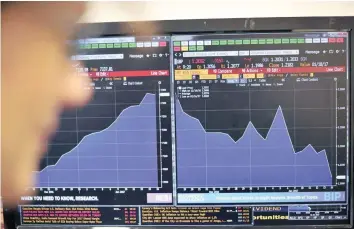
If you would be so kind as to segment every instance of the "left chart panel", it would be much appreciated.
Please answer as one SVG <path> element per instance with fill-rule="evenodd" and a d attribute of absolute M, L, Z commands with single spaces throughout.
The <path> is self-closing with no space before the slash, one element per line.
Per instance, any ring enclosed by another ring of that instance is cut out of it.
<path fill-rule="evenodd" d="M 92 78 L 91 84 L 86 86 L 94 89 L 94 97 L 88 105 L 83 108 L 67 111 L 62 115 L 60 127 L 49 146 L 48 151 L 41 163 L 39 170 L 33 172 L 36 177 L 36 183 L 35 188 L 44 194 L 49 194 L 85 196 L 97 196 L 88 201 L 98 204 L 112 204 L 112 200 L 116 200 L 119 205 L 134 205 L 159 204 L 158 199 L 164 199 L 164 204 L 172 203 L 172 185 L 170 180 L 172 167 L 171 156 L 170 86 L 169 37 L 163 36 L 154 37 L 124 37 L 92 38 L 78 41 L 78 54 L 72 57 L 77 64 L 78 78 L 87 75 Z M 68 204 L 67 201 L 58 201 L 54 199 L 52 203 L 57 204 Z M 84 198 L 76 198 L 80 201 Z"/>

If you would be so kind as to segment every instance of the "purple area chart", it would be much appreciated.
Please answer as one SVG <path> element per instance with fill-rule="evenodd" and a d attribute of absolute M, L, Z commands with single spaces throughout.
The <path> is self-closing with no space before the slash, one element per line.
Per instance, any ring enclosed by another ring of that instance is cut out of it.
<path fill-rule="evenodd" d="M 104 130 L 87 135 L 78 143 L 76 147 L 62 156 L 55 165 L 49 165 L 42 170 L 36 172 L 37 182 L 36 187 L 67 187 L 72 188 L 125 187 L 158 187 L 158 153 L 157 131 L 156 96 L 153 94 L 146 94 L 140 104 L 129 107 L 122 111 L 112 124 Z"/>
<path fill-rule="evenodd" d="M 261 136 L 250 120 L 242 135 L 238 140 L 232 139 L 228 134 L 220 132 L 209 132 L 205 130 L 200 121 L 184 112 L 178 99 L 176 105 L 177 153 L 177 182 L 179 188 L 218 187 L 268 187 L 280 186 L 284 187 L 305 186 L 322 186 L 332 185 L 332 176 L 325 150 L 316 151 L 313 146 L 309 144 L 300 151 L 296 152 L 292 143 L 281 107 L 279 105 L 266 137 Z"/>

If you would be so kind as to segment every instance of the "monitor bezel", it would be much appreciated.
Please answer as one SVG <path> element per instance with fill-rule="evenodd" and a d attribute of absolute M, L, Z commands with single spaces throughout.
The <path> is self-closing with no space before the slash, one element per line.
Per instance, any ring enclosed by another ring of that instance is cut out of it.
<path fill-rule="evenodd" d="M 352 61 L 351 54 L 354 53 L 354 17 L 296 17 L 274 18 L 240 18 L 218 19 L 199 19 L 183 20 L 149 21 L 123 22 L 80 23 L 80 28 L 77 34 L 77 38 L 98 37 L 123 36 L 156 35 L 187 34 L 219 33 L 282 32 L 317 31 L 348 31 L 350 35 L 349 47 L 350 53 L 348 62 L 349 64 L 349 79 L 352 74 L 351 69 L 354 69 L 354 61 Z M 292 226 L 286 225 L 275 226 L 277 228 L 290 228 L 294 227 L 307 228 L 323 227 L 332 228 L 353 228 L 353 209 L 353 176 L 350 176 L 350 188 L 349 195 L 350 211 L 350 224 L 338 225 L 307 225 L 303 226 L 297 225 Z M 353 127 L 354 109 L 352 105 L 354 98 L 354 94 L 352 90 L 354 87 L 354 80 L 350 79 L 349 86 L 349 93 L 350 116 L 349 123 L 350 127 L 349 136 L 350 160 L 349 171 L 352 171 L 353 165 Z M 5 223 L 9 228 L 26 227 L 17 224 L 20 217 L 18 211 L 14 210 L 4 214 Z M 265 228 L 274 226 L 254 226 L 254 228 Z M 231 228 L 245 228 L 241 226 L 225 226 Z M 144 228 L 154 228 L 151 226 L 144 226 Z M 52 226 L 42 225 L 43 228 Z M 171 228 L 176 226 L 162 226 Z M 216 226 L 208 227 L 209 228 L 216 228 Z M 38 225 L 29 227 L 40 227 Z M 76 227 L 83 227 L 74 225 Z"/>

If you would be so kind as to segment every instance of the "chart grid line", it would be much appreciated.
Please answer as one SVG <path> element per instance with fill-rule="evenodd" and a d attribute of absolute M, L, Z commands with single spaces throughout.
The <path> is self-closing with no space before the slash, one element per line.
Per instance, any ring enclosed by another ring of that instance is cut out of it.
<path fill-rule="evenodd" d="M 117 180 L 117 186 L 119 186 L 119 163 L 118 159 L 119 153 L 119 149 L 116 144 L 114 148 L 115 150 L 117 158 L 116 156 L 116 162 L 117 168 L 116 166 L 117 172 L 116 171 Z M 117 115 L 117 110 L 116 95 L 117 97 L 116 92 L 116 87 L 115 85 L 113 86 L 114 90 L 114 109 L 115 117 L 119 117 Z M 115 135 L 116 139 L 118 139 L 118 133 L 116 130 Z"/>
<path fill-rule="evenodd" d="M 160 185 L 158 186 L 162 187 L 163 176 L 162 175 L 162 133 L 161 128 L 162 130 L 161 121 L 161 93 L 160 84 L 161 82 L 159 80 L 158 85 L 158 108 L 159 112 L 158 116 L 159 124 L 159 151 L 158 153 L 160 165 L 160 171 L 161 169 L 160 176 Z"/>
<path fill-rule="evenodd" d="M 249 138 L 249 152 L 250 156 L 248 157 L 250 157 L 249 162 L 250 160 L 249 173 L 250 187 L 252 187 L 252 138 Z M 248 89 L 248 100 L 249 108 L 252 108 L 251 107 L 251 97 L 250 86 Z M 250 122 L 247 124 L 249 125 L 251 124 L 252 116 L 251 112 L 253 111 L 251 109 L 249 109 L 248 114 L 249 118 L 248 116 Z"/>
<path fill-rule="evenodd" d="M 250 142 L 251 135 L 258 139 L 262 142 L 265 142 L 274 135 L 272 129 L 274 127 L 282 127 L 275 129 L 287 130 L 286 133 L 283 130 L 284 135 L 281 141 L 285 141 L 289 142 L 289 146 L 291 150 L 293 156 L 302 154 L 300 155 L 314 154 L 321 155 L 321 166 L 315 166 L 324 169 L 326 175 L 325 180 L 320 182 L 312 181 L 312 184 L 316 183 L 316 184 L 320 183 L 327 186 L 332 184 L 332 177 L 327 156 L 325 150 L 319 151 L 321 152 L 316 152 L 312 145 L 307 145 L 303 150 L 296 152 L 291 140 L 289 133 L 285 125 L 286 125 L 282 111 L 281 107 L 279 106 L 276 114 L 271 125 L 271 127 L 265 138 L 256 130 L 251 121 L 249 121 L 247 127 L 240 138 L 238 140 L 234 141 L 230 135 L 226 133 L 220 132 L 210 132 L 209 135 L 214 137 L 209 138 L 211 139 L 216 138 L 217 135 L 224 136 L 231 142 L 232 139 L 233 144 L 241 144 L 240 141 L 245 138 Z M 199 128 L 192 128 L 195 129 L 200 129 L 204 134 L 208 134 L 207 129 L 206 131 L 200 121 L 196 118 L 188 114 L 183 110 L 179 101 L 177 101 L 177 110 L 176 114 L 177 120 L 177 134 L 180 133 L 177 137 L 177 150 L 180 153 L 176 156 L 183 154 L 183 150 L 182 152 L 180 148 L 184 148 L 181 139 L 183 136 L 188 134 L 188 132 L 183 132 L 183 135 L 179 130 L 183 128 L 177 119 L 183 120 L 189 123 L 187 129 L 195 126 Z M 179 179 L 179 187 L 186 187 L 187 184 L 192 185 L 185 181 L 181 184 L 181 179 Z M 285 186 L 293 186 L 306 185 L 298 182 L 297 184 L 293 183 L 284 185 Z M 252 181 L 252 185 L 249 178 L 249 186 L 255 185 L 255 184 L 259 185 L 259 181 L 255 182 Z M 181 170 L 185 169 L 180 167 L 177 171 L 180 174 L 177 176 L 181 177 Z M 208 176 L 209 176 L 211 165 L 208 164 Z M 192 176 L 193 172 L 189 170 L 189 177 Z M 197 187 L 199 186 L 194 184 L 193 187 Z M 252 142 L 252 152 L 253 150 L 253 140 Z M 295 164 L 291 164 L 292 169 Z M 207 186 L 212 186 L 209 182 Z M 221 167 L 225 170 L 226 166 Z M 300 161 L 296 163 L 300 165 Z M 189 169 L 193 168 L 190 165 Z M 208 153 L 210 148 L 208 147 Z M 271 186 L 277 186 L 275 184 Z M 187 176 L 185 179 L 188 180 Z"/>
<path fill-rule="evenodd" d="M 108 186 L 116 185 L 125 187 L 127 183 L 135 184 L 144 187 L 154 188 L 161 187 L 158 183 L 158 173 L 162 177 L 162 164 L 158 167 L 157 162 L 162 163 L 161 149 L 159 153 L 156 145 L 161 145 L 161 141 L 156 141 L 157 133 L 154 136 L 149 133 L 152 128 L 157 128 L 157 117 L 162 117 L 160 116 L 147 114 L 155 114 L 158 107 L 160 113 L 161 108 L 156 106 L 156 100 L 161 100 L 154 94 L 150 93 L 145 95 L 139 104 L 134 106 L 129 106 L 121 111 L 117 116 L 117 107 L 115 106 L 115 111 L 116 119 L 105 129 L 85 135 L 79 142 L 79 132 L 76 130 L 76 143 L 62 144 L 55 143 L 51 145 L 65 145 L 74 146 L 72 149 L 61 155 L 53 165 L 48 165 L 41 170 L 33 173 L 38 176 L 39 183 L 34 186 L 39 187 L 45 187 L 52 186 L 56 188 L 65 184 L 76 184 L 76 188 L 83 188 L 94 185 L 101 186 L 104 184 Z M 104 131 L 110 129 L 134 128 L 134 126 L 138 127 L 141 131 L 137 136 L 134 132 Z M 145 116 L 155 117 L 152 122 L 140 118 L 142 112 L 148 115 Z M 49 179 L 51 176 L 51 180 L 45 185 L 42 183 L 44 178 Z M 105 153 L 115 156 L 115 160 L 110 160 Z M 136 117 L 128 121 L 123 121 L 126 116 Z M 75 127 L 78 131 L 78 119 L 81 117 L 76 117 Z M 85 157 L 81 158 L 81 152 L 92 157 Z M 72 176 L 70 171 L 77 171 L 77 174 Z M 121 173 L 124 174 L 125 179 L 121 180 Z M 146 127 L 149 131 L 144 132 Z M 122 157 L 119 157 L 118 150 Z M 155 179 L 151 181 L 151 176 Z M 127 182 L 128 178 L 132 182 Z M 133 153 L 131 156 L 127 153 Z M 143 140 L 151 140 L 144 142 Z M 98 156 L 103 154 L 103 157 Z M 56 158 L 52 156 L 49 158 Z"/>
<path fill-rule="evenodd" d="M 334 80 L 335 82 L 335 106 L 336 110 L 335 115 L 336 113 L 335 120 L 335 125 L 336 129 L 335 134 L 335 142 L 336 148 L 335 147 L 336 160 L 335 173 L 336 181 L 336 185 L 338 182 L 337 178 L 338 174 L 338 119 L 338 94 L 337 93 L 338 89 L 338 85 L 336 77 Z"/>
<path fill-rule="evenodd" d="M 80 189 L 80 148 L 78 145 L 77 150 L 78 150 L 77 157 L 78 163 L 77 161 L 78 165 L 77 171 L 78 179 L 78 185 Z M 77 112 L 77 108 L 75 109 L 76 119 L 75 123 L 76 127 L 75 126 L 76 130 L 76 139 L 77 145 L 79 144 L 78 127 L 78 121 Z"/>
<path fill-rule="evenodd" d="M 205 170 L 206 182 L 206 186 L 208 186 L 208 151 L 206 135 L 205 134 L 204 139 L 205 154 L 206 162 Z M 205 129 L 207 129 L 207 119 L 206 112 L 207 106 L 207 102 L 208 101 L 204 100 L 204 117 L 205 125 Z"/>
<path fill-rule="evenodd" d="M 296 102 L 296 86 L 294 83 L 293 90 L 294 88 L 293 93 L 293 116 L 294 114 L 293 123 L 293 127 L 294 125 L 293 132 L 293 145 L 296 145 L 296 131 L 295 133 L 296 129 L 296 108 L 295 110 Z M 297 165 L 296 159 L 297 161 L 297 157 L 295 154 L 294 161 L 294 169 L 295 185 L 297 182 L 297 170 L 296 163 Z"/>

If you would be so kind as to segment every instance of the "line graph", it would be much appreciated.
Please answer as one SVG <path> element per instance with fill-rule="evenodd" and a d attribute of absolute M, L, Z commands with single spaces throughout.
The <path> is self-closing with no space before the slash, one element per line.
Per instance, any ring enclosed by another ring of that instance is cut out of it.
<path fill-rule="evenodd" d="M 222 187 L 283 186 L 307 186 L 328 185 L 332 185 L 332 176 L 325 149 L 317 152 L 310 143 L 303 150 L 295 152 L 285 121 L 281 106 L 279 106 L 267 135 L 264 137 L 259 133 L 251 121 L 247 125 L 242 136 L 235 142 L 230 135 L 220 132 L 206 132 L 199 120 L 191 116 L 184 111 L 178 99 L 176 105 L 177 155 L 177 179 L 178 187 L 182 188 L 187 187 Z"/>
<path fill-rule="evenodd" d="M 140 104 L 127 107 L 121 112 L 111 125 L 100 131 L 94 132 L 83 137 L 79 143 L 72 149 L 61 156 L 55 164 L 46 166 L 40 171 L 34 172 L 37 177 L 37 182 L 36 187 L 158 187 L 157 142 L 158 144 L 156 128 L 157 126 L 156 119 L 157 115 L 156 110 L 156 94 L 146 93 Z"/>

